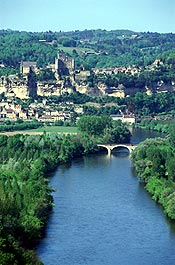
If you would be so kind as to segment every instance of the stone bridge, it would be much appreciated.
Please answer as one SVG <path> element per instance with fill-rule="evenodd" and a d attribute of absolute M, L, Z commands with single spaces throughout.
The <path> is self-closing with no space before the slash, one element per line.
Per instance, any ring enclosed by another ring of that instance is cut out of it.
<path fill-rule="evenodd" d="M 108 156 L 110 156 L 113 149 L 118 148 L 123 148 L 127 149 L 130 154 L 137 146 L 138 145 L 126 144 L 110 144 L 112 145 L 108 144 L 99 144 L 96 146 L 106 148 L 108 152 Z"/>

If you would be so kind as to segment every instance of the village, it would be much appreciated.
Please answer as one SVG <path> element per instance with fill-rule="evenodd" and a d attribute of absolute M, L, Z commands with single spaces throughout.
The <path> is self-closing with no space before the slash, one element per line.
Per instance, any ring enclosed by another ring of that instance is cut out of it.
<path fill-rule="evenodd" d="M 76 92 L 93 96 L 109 96 L 123 98 L 127 96 L 125 88 L 122 83 L 117 86 L 119 87 L 110 87 L 100 81 L 95 88 L 89 86 L 88 79 L 92 73 L 97 76 L 100 75 L 110 75 L 120 73 L 131 75 L 140 74 L 141 69 L 135 66 L 98 69 L 94 68 L 90 71 L 82 69 L 78 70 L 75 70 L 75 63 L 73 58 L 66 56 L 59 52 L 58 55 L 55 59 L 55 64 L 49 64 L 44 70 L 46 72 L 52 72 L 55 80 L 49 80 L 35 81 L 35 77 L 43 70 L 39 68 L 36 62 L 28 61 L 21 61 L 20 66 L 20 74 L 5 76 L 0 77 L 0 94 L 3 94 L 6 99 L 2 99 L 0 103 L 0 118 L 1 122 L 4 120 L 15 120 L 20 119 L 24 121 L 29 121 L 36 120 L 42 122 L 57 122 L 59 121 L 68 122 L 72 121 L 73 117 L 76 118 L 84 113 L 82 105 L 76 105 L 69 101 L 56 104 L 52 104 L 48 102 L 47 97 L 54 96 L 59 96 Z M 134 123 L 135 119 L 132 115 L 124 117 L 124 114 L 120 114 L 113 117 L 115 119 L 120 119 Z M 34 100 L 27 108 L 22 107 L 15 99 L 19 99 L 24 101 L 32 97 Z M 152 65 L 147 67 L 147 71 L 151 71 L 162 63 L 157 59 Z M 151 94 L 151 90 L 145 86 L 145 91 L 148 95 Z M 161 84 L 159 85 L 163 87 L 162 92 L 166 92 L 168 89 Z M 35 100 L 38 96 L 44 98 L 39 102 Z"/>

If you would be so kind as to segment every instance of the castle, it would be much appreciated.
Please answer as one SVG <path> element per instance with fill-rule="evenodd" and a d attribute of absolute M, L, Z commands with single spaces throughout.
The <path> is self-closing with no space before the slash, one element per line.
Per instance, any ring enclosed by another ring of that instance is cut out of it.
<path fill-rule="evenodd" d="M 69 75 L 73 73 L 74 71 L 75 64 L 74 59 L 67 56 L 65 56 L 61 53 L 58 53 L 57 59 L 56 57 L 55 60 L 55 68 L 56 74 L 58 74 L 60 78 L 63 75 Z"/>
<path fill-rule="evenodd" d="M 55 59 L 55 63 L 48 65 L 46 68 L 42 69 L 38 67 L 36 62 L 25 61 L 20 63 L 20 74 L 5 76 L 0 77 L 0 94 L 3 93 L 9 98 L 16 97 L 21 99 L 25 99 L 31 97 L 35 98 L 35 96 L 49 96 L 53 95 L 58 96 L 68 93 L 69 94 L 76 91 L 83 94 L 87 94 L 93 96 L 110 96 L 123 98 L 127 95 L 131 95 L 139 91 L 145 92 L 148 94 L 152 94 L 152 89 L 146 86 L 141 88 L 133 87 L 126 87 L 122 84 L 116 84 L 116 87 L 107 85 L 99 79 L 98 83 L 94 87 L 90 85 L 91 75 L 97 76 L 104 75 L 104 76 L 113 74 L 122 73 L 129 75 L 138 75 L 141 73 L 141 69 L 134 66 L 124 67 L 116 67 L 112 68 L 100 69 L 92 68 L 90 72 L 84 69 L 79 70 L 75 70 L 75 63 L 74 59 L 60 52 Z M 171 91 L 175 89 L 174 83 L 168 85 L 161 81 L 153 88 L 157 93 Z M 55 77 L 50 80 L 38 81 L 37 75 L 42 71 L 48 71 L 48 69 L 54 73 Z M 156 68 L 158 64 L 163 64 L 159 61 L 155 61 L 154 63 L 146 68 L 147 71 L 152 71 Z"/>
<path fill-rule="evenodd" d="M 4 76 L 0 77 L 0 93 L 5 93 L 6 96 L 11 98 L 16 97 L 23 99 L 29 98 L 29 97 L 37 95 L 43 96 L 58 95 L 58 96 L 67 91 L 69 93 L 73 92 L 72 89 L 67 87 L 67 82 L 61 77 L 72 75 L 74 71 L 74 59 L 71 58 L 60 53 L 59 52 L 55 60 L 55 64 L 48 66 L 55 74 L 56 80 L 51 83 L 41 82 L 35 82 L 35 80 L 32 80 L 32 76 L 37 75 L 40 69 L 37 66 L 37 62 L 25 61 L 21 61 L 20 66 L 20 75 L 10 75 L 7 77 Z"/>

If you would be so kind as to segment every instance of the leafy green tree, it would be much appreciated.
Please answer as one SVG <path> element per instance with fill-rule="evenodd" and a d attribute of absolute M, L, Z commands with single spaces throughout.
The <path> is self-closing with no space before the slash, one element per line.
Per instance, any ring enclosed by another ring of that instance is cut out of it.
<path fill-rule="evenodd" d="M 169 158 L 166 162 L 166 167 L 169 180 L 170 179 L 174 181 L 175 183 L 175 162 L 174 164 L 175 158 L 173 157 Z"/>
<path fill-rule="evenodd" d="M 79 131 L 90 135 L 99 135 L 103 134 L 105 128 L 110 126 L 112 125 L 112 121 L 110 117 L 104 116 L 82 116 L 78 121 L 77 125 L 79 130 Z"/>
<path fill-rule="evenodd" d="M 54 73 L 51 71 L 53 70 L 47 69 L 43 70 L 42 69 L 37 77 L 37 80 L 42 81 L 55 81 L 56 79 Z"/>
<path fill-rule="evenodd" d="M 173 148 L 174 146 L 175 148 L 175 124 L 174 123 L 170 125 L 172 126 L 169 127 L 169 136 L 170 142 Z"/>

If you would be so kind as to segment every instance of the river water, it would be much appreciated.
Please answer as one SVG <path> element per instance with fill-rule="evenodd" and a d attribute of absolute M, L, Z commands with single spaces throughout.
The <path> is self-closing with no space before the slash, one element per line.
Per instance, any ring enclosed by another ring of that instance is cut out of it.
<path fill-rule="evenodd" d="M 175 227 L 173 223 L 169 221 L 164 214 L 160 206 L 153 201 L 138 181 L 131 164 L 128 154 L 124 153 L 118 153 L 109 157 L 105 154 L 86 157 L 74 160 L 70 166 L 60 166 L 51 180 L 50 185 L 55 189 L 54 196 L 55 207 L 49 221 L 46 236 L 38 247 L 37 252 L 44 264 L 49 265 L 157 265 L 171 265 L 175 264 Z M 132 139 L 132 143 L 136 143 L 151 135 L 144 132 L 137 130 Z"/>

